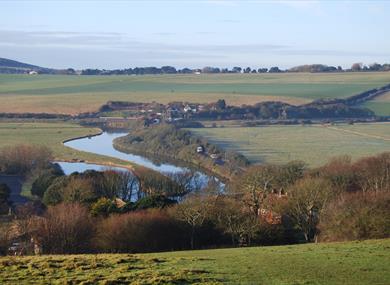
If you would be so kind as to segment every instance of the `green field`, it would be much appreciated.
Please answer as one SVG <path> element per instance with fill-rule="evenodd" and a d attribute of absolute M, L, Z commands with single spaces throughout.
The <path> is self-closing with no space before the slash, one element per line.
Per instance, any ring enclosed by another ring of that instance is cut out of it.
<path fill-rule="evenodd" d="M 385 94 L 374 99 L 374 100 L 366 102 L 361 106 L 366 107 L 374 111 L 377 115 L 386 116 L 390 116 L 390 92 L 389 92 Z"/>
<path fill-rule="evenodd" d="M 214 143 L 224 148 L 237 151 L 245 155 L 251 162 L 258 163 L 271 163 L 280 164 L 295 160 L 301 160 L 305 162 L 310 166 L 319 166 L 327 162 L 329 158 L 341 155 L 349 155 L 355 159 L 360 157 L 372 155 L 390 150 L 390 123 L 376 123 L 374 124 L 337 125 L 331 126 L 314 125 L 281 126 L 249 127 L 200 128 L 198 129 L 189 129 L 196 134 L 205 137 Z"/>
<path fill-rule="evenodd" d="M 0 148 L 6 146 L 13 146 L 19 144 L 28 144 L 43 145 L 48 147 L 52 150 L 55 160 L 69 160 L 78 159 L 87 161 L 91 163 L 104 164 L 114 164 L 130 166 L 129 164 L 117 159 L 79 151 L 70 148 L 63 145 L 63 141 L 73 138 L 91 135 L 99 133 L 101 131 L 96 128 L 88 128 L 75 124 L 58 122 L 52 123 L 36 123 L 0 122 Z"/>
<path fill-rule="evenodd" d="M 306 103 L 318 98 L 341 98 L 353 95 L 359 92 L 388 84 L 390 80 L 390 72 L 364 73 L 311 74 L 307 73 L 279 74 L 235 74 L 213 75 L 168 75 L 146 76 L 66 76 L 44 75 L 33 76 L 27 75 L 0 75 L 0 112 L 36 112 L 76 114 L 82 112 L 95 111 L 103 104 L 110 100 L 117 100 L 139 102 L 149 102 L 154 101 L 164 103 L 174 101 L 211 102 L 221 98 L 226 99 L 230 105 L 252 104 L 262 101 L 278 100 L 294 104 Z"/>
<path fill-rule="evenodd" d="M 343 243 L 295 245 L 291 246 L 263 247 L 190 251 L 135 255 L 125 254 L 71 255 L 66 256 L 58 255 L 31 257 L 6 257 L 0 258 L 0 284 L 7 284 L 185 284 L 219 284 L 298 285 L 302 284 L 379 285 L 390 285 L 390 239 Z"/>

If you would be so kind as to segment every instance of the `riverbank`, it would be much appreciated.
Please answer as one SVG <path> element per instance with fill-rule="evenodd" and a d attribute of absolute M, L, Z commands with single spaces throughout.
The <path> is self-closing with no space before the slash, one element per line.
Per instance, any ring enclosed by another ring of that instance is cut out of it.
<path fill-rule="evenodd" d="M 120 163 L 115 163 L 110 161 L 101 163 L 100 162 L 80 159 L 62 159 L 58 158 L 60 159 L 54 159 L 59 162 L 78 163 L 82 163 L 94 165 L 100 165 L 104 167 L 115 167 L 127 169 L 129 171 L 134 172 L 136 167 L 133 165 L 128 165 L 132 163 L 131 162 L 122 160 L 124 164 Z M 100 129 L 97 133 L 90 135 L 86 135 L 72 138 L 64 140 L 62 143 L 64 146 L 69 148 L 71 147 L 67 146 L 65 145 L 70 142 L 84 139 L 90 139 L 93 137 L 101 136 L 104 132 L 104 131 Z M 113 157 L 113 159 L 117 160 L 118 159 Z"/>
<path fill-rule="evenodd" d="M 131 153 L 136 153 L 146 155 L 150 158 L 158 157 L 159 158 L 167 158 L 174 161 L 178 161 L 185 164 L 194 166 L 200 169 L 204 169 L 208 172 L 227 180 L 232 179 L 235 175 L 239 175 L 248 164 L 247 158 L 234 152 L 227 152 L 223 149 L 211 144 L 206 140 L 200 137 L 195 136 L 190 132 L 178 129 L 172 125 L 166 125 L 164 124 L 135 130 L 131 132 L 126 136 L 114 139 L 114 148 L 122 152 Z"/>

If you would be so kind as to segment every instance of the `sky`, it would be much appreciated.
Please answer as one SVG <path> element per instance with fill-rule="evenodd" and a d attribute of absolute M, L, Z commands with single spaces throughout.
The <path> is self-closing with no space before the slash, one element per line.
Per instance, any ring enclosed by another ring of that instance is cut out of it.
<path fill-rule="evenodd" d="M 16 0 L 10 1 L 0 0 L 0 57 L 12 59 L 46 67 L 61 68 L 101 68 L 110 69 L 140 66 L 157 66 L 170 65 L 180 68 L 186 67 L 199 68 L 206 66 L 214 66 L 230 68 L 238 66 L 255 68 L 277 66 L 284 68 L 305 64 L 319 63 L 337 66 L 349 67 L 357 61 L 365 64 L 390 62 L 390 1 L 339 1 L 335 0 L 317 1 L 274 1 L 230 0 L 122 1 L 22 1 Z"/>

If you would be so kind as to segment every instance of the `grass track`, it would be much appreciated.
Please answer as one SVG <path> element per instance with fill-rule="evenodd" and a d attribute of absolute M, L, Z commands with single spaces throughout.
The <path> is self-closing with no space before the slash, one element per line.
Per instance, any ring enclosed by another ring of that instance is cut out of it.
<path fill-rule="evenodd" d="M 378 73 L 365 73 L 307 74 L 303 73 L 295 74 L 254 74 L 194 75 L 122 76 L 65 76 L 43 75 L 36 76 L 20 75 L 0 75 L 0 112 L 31 112 L 64 113 L 73 114 L 90 111 L 95 111 L 103 104 L 110 100 L 117 100 L 139 102 L 146 102 L 155 101 L 165 103 L 174 101 L 210 102 L 222 98 L 226 99 L 229 104 L 239 105 L 244 104 L 252 104 L 262 101 L 278 100 L 293 104 L 303 104 L 319 98 L 341 98 L 353 95 L 359 92 L 390 83 L 390 72 L 380 72 Z"/>
<path fill-rule="evenodd" d="M 282 285 L 318 284 L 363 285 L 385 285 L 390 284 L 390 239 L 359 242 L 297 245 L 290 246 L 245 248 L 191 251 L 133 255 L 124 254 L 76 255 L 65 256 L 57 255 L 34 257 L 6 257 L 0 258 L 0 284 L 78 284 L 82 282 L 86 284 L 237 284 Z"/>

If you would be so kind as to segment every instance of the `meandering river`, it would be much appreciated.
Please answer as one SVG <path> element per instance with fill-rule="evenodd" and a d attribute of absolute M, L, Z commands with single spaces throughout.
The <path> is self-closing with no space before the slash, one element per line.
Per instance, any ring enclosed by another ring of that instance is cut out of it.
<path fill-rule="evenodd" d="M 171 163 L 166 163 L 164 162 L 159 164 L 152 161 L 151 160 L 139 155 L 123 153 L 117 150 L 113 147 L 113 140 L 119 137 L 127 135 L 127 133 L 119 132 L 121 133 L 113 133 L 103 132 L 102 134 L 95 136 L 71 140 L 64 143 L 68 147 L 81 151 L 88 152 L 120 159 L 157 171 L 164 174 L 173 174 L 182 173 L 192 170 L 188 167 L 183 167 L 175 165 Z M 94 164 L 89 164 L 81 162 L 57 162 L 61 167 L 66 175 L 70 174 L 76 171 L 79 172 L 83 172 L 87 170 L 95 170 L 99 171 L 107 169 L 113 169 L 122 171 L 126 171 L 128 169 L 117 167 L 112 167 Z M 205 187 L 210 179 L 216 179 L 222 188 L 225 185 L 216 178 L 199 171 L 196 171 L 197 180 L 201 182 Z"/>

